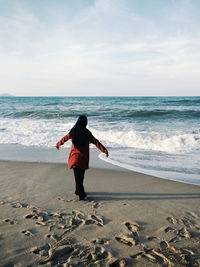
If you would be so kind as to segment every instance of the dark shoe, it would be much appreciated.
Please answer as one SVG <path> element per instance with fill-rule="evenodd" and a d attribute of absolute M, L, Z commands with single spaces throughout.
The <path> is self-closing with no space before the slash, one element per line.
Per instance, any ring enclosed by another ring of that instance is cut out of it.
<path fill-rule="evenodd" d="M 73 193 L 76 195 L 78 195 L 78 192 L 76 191 Z"/>
<path fill-rule="evenodd" d="M 87 196 L 87 194 L 84 195 L 79 197 L 80 200 L 86 200 Z"/>

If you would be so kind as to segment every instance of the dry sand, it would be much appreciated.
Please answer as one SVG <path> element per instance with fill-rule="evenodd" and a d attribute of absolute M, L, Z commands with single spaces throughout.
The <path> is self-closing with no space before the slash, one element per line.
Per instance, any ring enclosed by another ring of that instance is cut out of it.
<path fill-rule="evenodd" d="M 165 180 L 142 174 L 131 172 L 97 169 L 91 169 L 86 172 L 85 187 L 89 198 L 85 201 L 78 201 L 74 194 L 74 182 L 73 173 L 63 164 L 9 162 L 0 161 L 0 186 L 1 190 L 0 203 L 0 266 L 126 266 L 200 266 L 200 187 Z"/>

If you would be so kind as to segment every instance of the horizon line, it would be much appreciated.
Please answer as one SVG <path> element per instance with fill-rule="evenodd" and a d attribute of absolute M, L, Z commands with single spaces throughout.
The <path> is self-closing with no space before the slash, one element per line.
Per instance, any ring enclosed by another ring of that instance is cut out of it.
<path fill-rule="evenodd" d="M 109 95 L 111 96 L 99 95 L 95 96 L 91 95 L 84 95 L 86 96 L 81 95 L 77 96 L 78 95 L 72 95 L 68 96 L 64 95 L 32 95 L 11 95 L 13 94 L 8 95 L 0 94 L 0 97 L 83 97 L 81 98 L 86 97 L 109 97 L 107 98 L 112 97 L 200 97 L 200 95 Z"/>

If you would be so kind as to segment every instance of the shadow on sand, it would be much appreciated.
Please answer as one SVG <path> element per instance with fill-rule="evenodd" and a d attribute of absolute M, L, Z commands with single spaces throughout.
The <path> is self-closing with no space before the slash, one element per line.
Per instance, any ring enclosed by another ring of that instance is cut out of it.
<path fill-rule="evenodd" d="M 191 199 L 200 199 L 200 193 L 127 193 L 103 192 L 87 192 L 89 198 L 96 198 L 94 199 L 99 201 L 114 200 L 172 200 Z"/>

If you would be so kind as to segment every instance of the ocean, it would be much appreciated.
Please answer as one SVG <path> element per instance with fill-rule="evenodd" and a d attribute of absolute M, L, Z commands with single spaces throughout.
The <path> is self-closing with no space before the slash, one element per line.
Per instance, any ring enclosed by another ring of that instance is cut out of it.
<path fill-rule="evenodd" d="M 130 170 L 137 171 L 163 178 L 187 183 L 200 185 L 200 97 L 0 97 L 0 144 L 17 144 L 30 147 L 55 147 L 56 142 L 62 137 L 71 129 L 79 115 L 84 114 L 88 116 L 88 127 L 92 132 L 94 136 L 98 139 L 108 148 L 110 156 L 107 158 L 101 153 L 100 158 L 113 164 Z M 65 145 L 70 146 L 70 141 Z"/>

